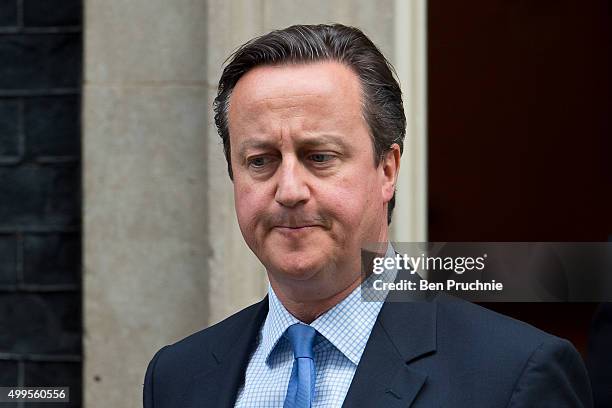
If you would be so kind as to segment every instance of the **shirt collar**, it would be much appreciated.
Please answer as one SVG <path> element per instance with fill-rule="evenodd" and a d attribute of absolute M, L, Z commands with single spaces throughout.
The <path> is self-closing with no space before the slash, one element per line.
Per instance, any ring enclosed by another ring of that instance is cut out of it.
<path fill-rule="evenodd" d="M 294 324 L 299 323 L 298 319 L 289 313 L 279 300 L 271 286 L 269 284 L 268 289 L 268 296 L 269 310 L 263 326 L 262 335 L 262 341 L 261 345 L 266 361 L 268 361 L 270 354 L 288 327 Z"/>
<path fill-rule="evenodd" d="M 343 300 L 310 324 L 314 328 L 353 363 L 358 365 L 379 312 L 383 304 L 386 293 L 376 301 L 366 301 L 362 299 L 359 285 Z M 290 314 L 278 298 L 270 285 L 268 291 L 269 311 L 263 326 L 262 335 L 262 350 L 267 362 L 271 353 L 288 327 L 300 322 L 297 318 Z M 393 257 L 395 253 L 393 248 L 389 242 L 386 257 Z M 384 271 L 395 275 L 395 270 Z"/>

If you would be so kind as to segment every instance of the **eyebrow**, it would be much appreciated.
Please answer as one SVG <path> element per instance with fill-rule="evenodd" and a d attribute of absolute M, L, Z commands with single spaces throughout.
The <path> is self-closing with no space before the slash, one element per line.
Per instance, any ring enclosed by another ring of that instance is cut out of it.
<path fill-rule="evenodd" d="M 298 145 L 308 146 L 312 146 L 314 147 L 324 145 L 336 145 L 340 147 L 343 147 L 347 145 L 346 138 L 337 135 L 329 134 L 323 134 L 325 135 L 311 136 L 307 136 L 298 140 Z"/>
<path fill-rule="evenodd" d="M 348 145 L 346 144 L 345 138 L 337 135 L 325 134 L 326 135 L 311 136 L 307 136 L 297 139 L 297 145 L 301 147 L 305 146 L 308 147 L 316 147 L 326 145 L 335 145 L 342 148 Z M 274 141 L 259 139 L 250 139 L 241 143 L 240 147 L 238 151 L 240 156 L 245 156 L 248 149 L 263 149 L 276 148 L 278 144 Z"/>
<path fill-rule="evenodd" d="M 247 150 L 252 149 L 265 149 L 275 147 L 276 143 L 270 141 L 264 140 L 253 139 L 249 139 L 241 143 L 240 147 L 238 151 L 239 152 L 239 156 L 244 157 L 246 154 Z"/>

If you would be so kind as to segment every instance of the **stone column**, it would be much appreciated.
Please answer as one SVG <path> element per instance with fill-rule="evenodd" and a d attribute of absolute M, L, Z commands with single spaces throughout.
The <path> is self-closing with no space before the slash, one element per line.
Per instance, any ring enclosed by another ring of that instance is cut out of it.
<path fill-rule="evenodd" d="M 209 215 L 209 181 L 206 174 L 208 92 L 206 77 L 207 8 L 205 2 L 198 0 L 87 0 L 85 4 L 85 47 L 83 125 L 84 247 L 84 400 L 87 407 L 141 407 L 142 384 L 147 363 L 157 349 L 207 325 L 209 313 L 208 297 Z"/>
<path fill-rule="evenodd" d="M 393 61 L 402 86 L 404 106 L 407 123 L 406 134 L 396 195 L 396 206 L 391 231 L 391 240 L 403 242 L 422 242 L 427 241 L 427 77 L 427 19 L 426 0 L 395 0 L 394 27 L 394 45 L 395 53 Z"/>

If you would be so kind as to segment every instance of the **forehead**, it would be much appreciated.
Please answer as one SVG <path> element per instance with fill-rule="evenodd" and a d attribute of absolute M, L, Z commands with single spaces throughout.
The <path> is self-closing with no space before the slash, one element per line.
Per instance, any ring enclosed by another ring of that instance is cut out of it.
<path fill-rule="evenodd" d="M 343 120 L 353 121 L 362 118 L 361 86 L 357 75 L 346 65 L 333 61 L 326 61 L 306 64 L 290 64 L 271 66 L 258 66 L 246 73 L 237 83 L 230 98 L 229 111 L 230 128 L 235 121 L 246 120 L 250 122 L 269 119 L 301 116 L 306 117 L 315 117 L 319 120 L 326 118 L 333 121 Z"/>

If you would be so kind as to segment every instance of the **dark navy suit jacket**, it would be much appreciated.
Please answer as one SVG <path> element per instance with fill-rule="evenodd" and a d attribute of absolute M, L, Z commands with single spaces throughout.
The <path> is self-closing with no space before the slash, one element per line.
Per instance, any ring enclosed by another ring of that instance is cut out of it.
<path fill-rule="evenodd" d="M 344 403 L 343 407 L 467 407 L 474 408 L 503 407 L 592 407 L 591 389 L 582 359 L 571 344 L 528 325 L 464 301 L 441 295 L 432 300 L 384 304 L 377 319 Z M 150 363 L 146 373 L 143 398 L 145 408 L 232 408 L 258 332 L 267 314 L 268 303 L 266 299 L 241 311 L 225 320 L 158 351 Z"/>

